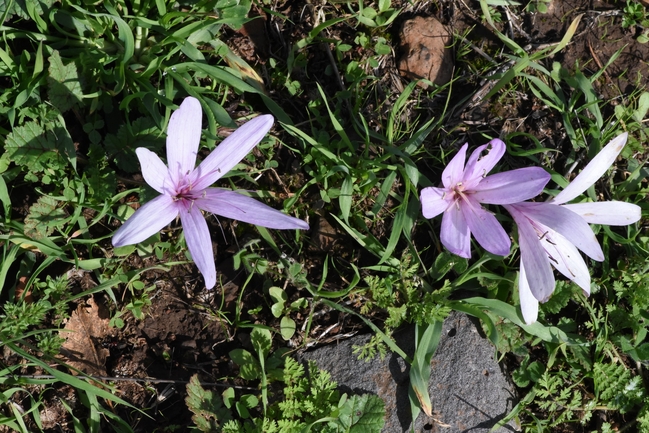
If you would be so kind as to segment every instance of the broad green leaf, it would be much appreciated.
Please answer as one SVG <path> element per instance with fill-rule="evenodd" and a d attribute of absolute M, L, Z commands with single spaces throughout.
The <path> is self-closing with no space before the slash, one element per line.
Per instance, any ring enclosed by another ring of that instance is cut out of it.
<path fill-rule="evenodd" d="M 379 10 L 381 13 L 385 12 L 389 9 L 391 5 L 391 1 L 389 0 L 379 0 L 378 4 L 379 8 Z"/>
<path fill-rule="evenodd" d="M 76 66 L 73 61 L 66 65 L 63 62 L 58 51 L 55 50 L 48 59 L 49 65 L 49 76 L 47 77 L 48 89 L 48 95 L 51 103 L 62 113 L 66 112 L 81 101 L 83 95 Z"/>
<path fill-rule="evenodd" d="M 198 379 L 198 375 L 193 375 L 186 387 L 187 395 L 185 402 L 189 410 L 193 413 L 192 420 L 200 431 L 207 432 L 220 431 L 220 427 L 225 423 L 231 419 L 231 413 L 223 405 L 221 398 L 216 394 L 211 391 L 203 389 Z"/>
<path fill-rule="evenodd" d="M 56 139 L 52 133 L 48 131 L 46 132 L 36 121 L 30 121 L 21 126 L 15 127 L 11 133 L 7 136 L 5 144 L 5 151 L 8 158 L 18 165 L 27 167 L 31 171 L 40 172 L 50 163 L 58 159 L 59 155 L 57 147 Z"/>
<path fill-rule="evenodd" d="M 269 294 L 275 303 L 284 303 L 288 300 L 288 296 L 284 290 L 279 287 L 275 286 L 273 286 L 269 288 Z"/>
<path fill-rule="evenodd" d="M 649 110 L 649 92 L 643 92 L 638 99 L 638 105 L 632 116 L 637 122 L 642 122 L 646 115 Z"/>
<path fill-rule="evenodd" d="M 39 240 L 44 238 L 50 235 L 56 227 L 61 227 L 66 221 L 67 216 L 65 211 L 58 206 L 59 202 L 48 196 L 43 196 L 38 199 L 36 203 L 29 208 L 29 213 L 25 219 L 25 224 L 24 226 L 25 234 L 31 238 Z"/>
<path fill-rule="evenodd" d="M 292 338 L 295 333 L 296 329 L 296 324 L 294 320 L 288 316 L 284 316 L 281 320 L 280 325 L 280 332 L 283 339 L 288 341 Z"/>
<path fill-rule="evenodd" d="M 339 407 L 339 418 L 329 423 L 332 428 L 351 433 L 380 433 L 384 425 L 385 405 L 382 399 L 375 395 L 365 394 L 363 395 L 354 395 L 348 398 L 341 398 L 342 403 Z"/>
<path fill-rule="evenodd" d="M 126 125 L 121 126 L 116 135 L 112 134 L 108 134 L 105 139 L 105 146 L 108 154 L 108 158 L 115 161 L 121 169 L 129 173 L 133 173 L 139 170 L 139 163 L 134 151 L 138 147 L 144 147 L 157 153 L 161 151 L 165 142 L 162 132 L 149 118 L 141 118 L 134 121 L 130 126 Z"/>
<path fill-rule="evenodd" d="M 262 353 L 266 357 L 270 351 L 272 343 L 272 335 L 269 329 L 259 327 L 255 327 L 251 333 L 251 343 L 252 345 L 258 353 Z"/>
<path fill-rule="evenodd" d="M 261 378 L 261 367 L 258 361 L 253 356 L 251 353 L 244 349 L 235 349 L 229 352 L 230 357 L 240 368 L 240 377 L 246 380 L 253 380 Z"/>

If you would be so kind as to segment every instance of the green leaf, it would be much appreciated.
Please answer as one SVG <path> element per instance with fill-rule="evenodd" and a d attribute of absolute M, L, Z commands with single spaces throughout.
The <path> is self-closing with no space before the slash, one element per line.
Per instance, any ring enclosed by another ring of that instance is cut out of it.
<path fill-rule="evenodd" d="M 149 118 L 139 118 L 130 125 L 122 125 L 116 135 L 112 134 L 108 134 L 105 139 L 105 146 L 110 159 L 113 159 L 119 166 L 123 170 L 129 173 L 133 173 L 139 170 L 139 164 L 135 152 L 136 147 L 144 147 L 157 153 L 162 149 L 165 142 L 162 132 Z"/>
<path fill-rule="evenodd" d="M 284 309 L 284 302 L 276 302 L 278 303 L 274 303 L 271 307 L 271 312 L 273 316 L 277 318 L 281 317 L 282 314 Z"/>
<path fill-rule="evenodd" d="M 270 351 L 272 343 L 272 336 L 270 330 L 263 328 L 259 327 L 255 327 L 251 333 L 251 343 L 252 345 L 258 353 L 262 353 L 265 357 Z"/>
<path fill-rule="evenodd" d="M 40 172 L 53 161 L 55 161 L 60 158 L 57 148 L 56 137 L 49 131 L 46 132 L 36 121 L 30 121 L 21 126 L 15 127 L 11 133 L 7 136 L 5 144 L 5 155 L 12 161 L 18 165 L 26 167 L 31 171 Z M 57 168 L 50 165 L 49 168 Z"/>
<path fill-rule="evenodd" d="M 416 327 L 416 347 L 409 375 L 412 390 L 416 397 L 420 408 L 423 409 L 427 416 L 432 416 L 432 406 L 428 389 L 428 385 L 431 373 L 430 362 L 433 355 L 436 350 L 440 340 L 442 329 L 443 321 L 439 320 L 425 327 L 423 334 L 419 337 L 422 327 L 418 325 Z M 413 413 L 414 419 L 418 413 Z M 411 397 L 411 406 L 414 402 Z M 418 412 L 418 410 L 413 410 L 413 412 Z"/>
<path fill-rule="evenodd" d="M 379 0 L 378 4 L 379 8 L 379 10 L 381 13 L 385 12 L 389 9 L 391 5 L 391 1 L 389 0 Z"/>
<path fill-rule="evenodd" d="M 528 326 L 523 320 L 522 315 L 515 307 L 500 300 L 475 297 L 452 302 L 451 307 L 456 310 L 462 304 L 468 304 L 478 306 L 492 313 L 509 320 L 519 326 L 525 331 L 549 343 L 565 343 L 569 345 L 580 345 L 585 344 L 585 340 L 580 336 L 567 333 L 557 327 L 544 325 L 538 321 Z"/>
<path fill-rule="evenodd" d="M 80 102 L 83 96 L 76 65 L 72 62 L 67 65 L 64 64 L 58 52 L 54 50 L 52 55 L 48 58 L 49 64 L 49 75 L 47 79 L 49 99 L 54 106 L 58 108 L 61 113 L 64 113 Z"/>
<path fill-rule="evenodd" d="M 247 380 L 254 380 L 261 377 L 261 367 L 258 361 L 253 357 L 251 353 L 244 349 L 235 349 L 229 352 L 230 357 L 240 368 L 240 377 Z"/>
<path fill-rule="evenodd" d="M 275 286 L 273 286 L 269 288 L 269 294 L 272 299 L 275 303 L 279 303 L 284 304 L 288 299 L 288 297 L 285 291 L 279 287 Z"/>
<path fill-rule="evenodd" d="M 348 222 L 352 204 L 353 188 L 353 179 L 349 176 L 345 176 L 341 188 L 339 199 L 339 205 L 341 209 L 341 214 L 345 222 Z"/>
<path fill-rule="evenodd" d="M 296 328 L 296 324 L 294 320 L 288 316 L 284 316 L 281 320 L 280 325 L 280 332 L 283 339 L 288 341 L 292 338 L 295 333 Z"/>
<path fill-rule="evenodd" d="M 0 202 L 2 202 L 3 211 L 4 217 L 5 222 L 9 222 L 11 218 L 11 201 L 6 183 L 2 175 L 0 175 Z"/>
<path fill-rule="evenodd" d="M 341 399 L 342 404 L 339 407 L 339 418 L 329 423 L 332 428 L 353 433 L 380 433 L 384 425 L 385 407 L 383 400 L 375 395 L 365 394 L 360 396 L 354 395 L 348 398 L 344 395 Z"/>
<path fill-rule="evenodd" d="M 216 394 L 211 391 L 202 388 L 197 375 L 193 375 L 186 387 L 187 395 L 185 402 L 190 411 L 194 413 L 192 420 L 200 431 L 207 432 L 220 431 L 221 426 L 231 419 L 231 414 L 223 405 L 221 398 Z"/>
<path fill-rule="evenodd" d="M 40 240 L 50 235 L 53 231 L 55 227 L 61 227 L 65 222 L 67 216 L 65 211 L 58 207 L 58 201 L 48 196 L 41 196 L 35 204 L 30 207 L 29 213 L 25 219 L 24 231 L 26 235 L 33 239 Z"/>

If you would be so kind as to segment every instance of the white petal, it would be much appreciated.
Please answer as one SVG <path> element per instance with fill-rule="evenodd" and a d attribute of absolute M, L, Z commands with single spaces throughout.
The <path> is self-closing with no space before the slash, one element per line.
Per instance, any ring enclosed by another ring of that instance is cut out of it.
<path fill-rule="evenodd" d="M 452 204 L 443 215 L 440 235 L 440 239 L 443 245 L 452 253 L 465 258 L 470 258 L 471 255 L 470 230 L 458 205 Z"/>
<path fill-rule="evenodd" d="M 639 221 L 641 217 L 641 208 L 635 204 L 617 201 L 605 201 L 603 202 L 580 203 L 572 204 L 564 204 L 562 207 L 569 209 L 582 217 L 587 223 L 594 224 L 598 224 L 616 226 L 625 226 Z"/>
<path fill-rule="evenodd" d="M 577 197 L 598 180 L 608 169 L 613 163 L 626 144 L 628 133 L 625 132 L 615 138 L 604 147 L 566 188 L 555 197 L 551 202 L 557 204 L 565 203 Z"/>
<path fill-rule="evenodd" d="M 547 301 L 553 292 L 555 287 L 555 282 L 554 277 L 547 254 L 543 248 L 539 239 L 539 235 L 529 219 L 518 208 L 519 205 L 504 205 L 505 209 L 511 214 L 518 228 L 518 236 L 521 259 L 525 264 L 526 268 L 526 276 L 531 291 L 536 299 L 542 302 Z"/>
<path fill-rule="evenodd" d="M 429 219 L 433 218 L 442 213 L 449 207 L 450 203 L 445 199 L 448 195 L 446 189 L 431 187 L 426 187 L 421 190 L 421 198 L 422 213 L 425 218 Z"/>
<path fill-rule="evenodd" d="M 519 296 L 521 311 L 526 324 L 531 324 L 536 322 L 538 316 L 539 302 L 534 296 L 531 291 L 529 285 L 526 274 L 523 260 L 521 258 L 520 265 L 520 271 L 518 283 Z"/>
<path fill-rule="evenodd" d="M 509 255 L 511 244 L 510 238 L 505 231 L 494 215 L 485 209 L 476 201 L 468 196 L 465 202 L 459 202 L 464 218 L 468 225 L 470 231 L 482 247 L 489 252 L 496 255 L 505 256 Z"/>
<path fill-rule="evenodd" d="M 177 203 L 169 196 L 165 195 L 161 195 L 148 202 L 136 211 L 114 234 L 112 240 L 113 245 L 117 247 L 122 246 L 136 244 L 145 240 L 159 231 L 170 223 L 178 214 L 178 208 Z"/>
<path fill-rule="evenodd" d="M 185 177 L 194 170 L 198 149 L 200 144 L 200 140 L 202 127 L 202 109 L 199 101 L 192 97 L 187 97 L 176 111 L 171 115 L 167 131 L 167 157 L 170 175 L 175 185 L 178 185 L 179 181 Z"/>
<path fill-rule="evenodd" d="M 573 244 L 560 234 L 549 229 L 549 233 L 542 239 L 542 245 L 550 259 L 550 263 L 561 273 L 568 279 L 573 281 L 583 289 L 586 294 L 590 294 L 590 276 L 588 268 L 584 260 L 578 250 Z"/>
<path fill-rule="evenodd" d="M 308 230 L 310 225 L 299 219 L 285 214 L 250 197 L 245 196 L 235 191 L 223 190 L 215 188 L 209 188 L 204 190 L 205 196 L 195 200 L 195 203 L 199 208 L 218 215 L 268 228 L 279 229 L 297 229 Z"/>
<path fill-rule="evenodd" d="M 466 152 L 468 147 L 468 143 L 465 143 L 458 152 L 451 160 L 447 165 L 444 170 L 442 174 L 442 182 L 445 187 L 448 188 L 452 187 L 463 180 L 465 159 L 466 157 Z"/>
<path fill-rule="evenodd" d="M 550 203 L 532 203 L 526 202 L 515 205 L 529 218 L 552 229 L 564 236 L 569 241 L 594 260 L 600 261 L 604 261 L 604 256 L 600 246 L 592 230 L 586 221 L 578 215 L 562 206 Z"/>
<path fill-rule="evenodd" d="M 193 259 L 204 278 L 207 289 L 212 289 L 216 283 L 216 273 L 213 249 L 209 230 L 206 221 L 198 207 L 182 201 L 184 207 L 180 212 L 180 216 L 187 245 Z"/>
<path fill-rule="evenodd" d="M 210 186 L 234 167 L 261 141 L 273 125 L 274 119 L 272 115 L 263 115 L 255 118 L 244 124 L 219 144 L 210 154 L 192 173 L 190 177 L 190 181 L 194 186 L 194 190 L 202 190 Z"/>
<path fill-rule="evenodd" d="M 468 160 L 465 167 L 464 175 L 465 189 L 472 190 L 494 167 L 504 154 L 507 146 L 500 139 L 493 139 L 490 142 L 475 149 Z"/>
<path fill-rule="evenodd" d="M 137 148 L 136 153 L 140 162 L 142 174 L 147 184 L 160 193 L 172 196 L 174 195 L 173 181 L 170 179 L 167 167 L 155 153 L 145 148 Z"/>

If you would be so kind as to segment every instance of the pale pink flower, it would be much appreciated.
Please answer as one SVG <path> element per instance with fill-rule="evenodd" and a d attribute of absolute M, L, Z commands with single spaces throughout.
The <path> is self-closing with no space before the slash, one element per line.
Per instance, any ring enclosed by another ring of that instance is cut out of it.
<path fill-rule="evenodd" d="M 172 115 L 168 126 L 167 147 L 168 168 L 156 154 L 145 148 L 136 149 L 145 181 L 161 195 L 150 201 L 136 211 L 113 235 L 112 244 L 117 247 L 142 242 L 169 224 L 179 216 L 184 230 L 186 242 L 193 259 L 204 277 L 206 288 L 211 289 L 216 284 L 216 271 L 210 233 L 202 211 L 273 229 L 309 229 L 307 222 L 284 214 L 256 200 L 234 191 L 209 187 L 242 160 L 261 140 L 271 128 L 274 120 L 271 115 L 262 115 L 244 124 L 228 137 L 196 168 L 195 164 L 201 136 L 202 112 L 200 102 L 189 96 Z"/>
<path fill-rule="evenodd" d="M 621 226 L 631 224 L 639 220 L 641 216 L 640 207 L 631 203 L 612 201 L 565 204 L 578 196 L 600 178 L 613 163 L 623 148 L 629 134 L 623 133 L 606 145 L 570 184 L 554 198 L 547 202 L 537 203 L 528 202 L 505 205 L 518 227 L 520 252 L 519 297 L 523 316 L 527 324 L 535 322 L 538 315 L 538 304 L 548 300 L 555 288 L 555 281 L 551 265 L 565 276 L 580 286 L 586 295 L 590 295 L 590 273 L 578 249 L 594 260 L 603 261 L 604 255 L 596 238 L 588 223 Z"/>
<path fill-rule="evenodd" d="M 451 252 L 462 257 L 470 258 L 470 239 L 472 234 L 484 249 L 494 254 L 504 256 L 509 254 L 511 243 L 510 238 L 492 213 L 483 208 L 482 204 L 509 204 L 529 199 L 539 194 L 550 179 L 550 175 L 540 167 L 529 167 L 486 176 L 505 153 L 505 144 L 497 138 L 476 149 L 464 165 L 468 144 L 464 145 L 443 171 L 442 178 L 443 187 L 428 187 L 421 190 L 422 214 L 429 219 L 443 213 L 440 238 L 443 245 Z"/>

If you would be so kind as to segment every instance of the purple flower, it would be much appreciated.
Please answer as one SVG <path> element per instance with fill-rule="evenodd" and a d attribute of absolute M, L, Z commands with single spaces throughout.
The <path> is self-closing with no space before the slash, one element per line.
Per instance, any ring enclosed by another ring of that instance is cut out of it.
<path fill-rule="evenodd" d="M 183 227 L 188 248 L 198 268 L 204 277 L 206 288 L 211 289 L 216 284 L 216 272 L 210 233 L 202 211 L 274 229 L 309 229 L 307 222 L 284 214 L 251 198 L 233 191 L 209 187 L 237 164 L 257 145 L 270 129 L 274 120 L 271 115 L 262 115 L 246 123 L 228 137 L 195 169 L 195 164 L 201 136 L 202 109 L 199 100 L 188 96 L 171 117 L 168 128 L 167 145 L 168 169 L 156 154 L 145 148 L 135 149 L 142 168 L 142 174 L 147 183 L 161 195 L 150 201 L 135 212 L 113 235 L 112 243 L 116 247 L 142 242 L 166 226 L 179 216 Z"/>
<path fill-rule="evenodd" d="M 509 254 L 511 243 L 510 238 L 492 213 L 483 208 L 481 204 L 509 204 L 529 199 L 539 194 L 550 179 L 550 175 L 540 167 L 531 167 L 498 173 L 490 176 L 486 176 L 505 153 L 505 145 L 500 139 L 495 139 L 473 151 L 465 166 L 465 158 L 468 145 L 464 145 L 443 171 L 442 178 L 443 188 L 428 187 L 421 190 L 422 214 L 428 219 L 443 213 L 440 241 L 451 252 L 462 257 L 470 258 L 470 238 L 472 232 L 480 246 L 493 254 L 505 256 Z"/>
<path fill-rule="evenodd" d="M 612 201 L 589 203 L 565 204 L 579 195 L 594 183 L 612 164 L 626 143 L 628 134 L 624 133 L 612 140 L 582 171 L 568 186 L 549 202 L 541 203 L 528 202 L 511 204 L 504 206 L 512 216 L 518 227 L 520 252 L 519 296 L 523 317 L 528 324 L 535 322 L 538 315 L 538 304 L 548 300 L 555 288 L 555 279 L 550 265 L 554 266 L 558 271 L 581 287 L 588 297 L 590 291 L 590 275 L 587 266 L 578 250 L 580 250 L 594 260 L 603 261 L 604 255 L 594 234 L 590 228 L 589 223 L 621 226 L 631 224 L 639 220 L 641 216 L 640 207 L 631 203 Z"/>

